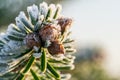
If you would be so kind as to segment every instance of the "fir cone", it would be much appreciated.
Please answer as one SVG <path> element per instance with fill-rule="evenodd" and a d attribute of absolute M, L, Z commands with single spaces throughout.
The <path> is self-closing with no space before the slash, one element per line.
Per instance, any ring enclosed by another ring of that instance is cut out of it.
<path fill-rule="evenodd" d="M 61 29 L 62 34 L 63 33 L 68 29 L 69 29 L 72 23 L 72 19 L 70 18 L 66 18 L 62 17 L 62 18 L 57 19 L 58 23 L 59 26 L 60 24 Z"/>
<path fill-rule="evenodd" d="M 54 40 L 48 48 L 48 52 L 52 55 L 64 54 L 65 52 L 65 51 L 64 47 L 62 43 L 59 42 L 61 41 L 56 40 L 55 42 Z"/>
<path fill-rule="evenodd" d="M 58 25 L 54 25 L 48 24 L 44 26 L 43 27 L 39 32 L 39 34 L 43 42 L 47 41 L 48 40 L 52 41 L 50 42 L 54 41 L 59 37 L 60 33 L 60 26 Z"/>
<path fill-rule="evenodd" d="M 35 46 L 38 46 L 36 47 L 41 46 L 41 42 L 39 37 L 34 33 L 30 33 L 25 37 L 24 41 L 27 46 L 27 47 L 32 48 Z"/>

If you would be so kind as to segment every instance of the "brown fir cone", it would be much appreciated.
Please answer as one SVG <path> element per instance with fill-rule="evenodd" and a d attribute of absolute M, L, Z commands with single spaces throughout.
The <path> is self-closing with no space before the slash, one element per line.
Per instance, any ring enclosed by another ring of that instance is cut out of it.
<path fill-rule="evenodd" d="M 25 38 L 24 41 L 27 46 L 27 47 L 32 48 L 35 46 L 38 46 L 36 47 L 41 46 L 41 42 L 39 38 L 39 36 L 37 36 L 37 35 L 33 33 L 29 33 Z"/>
<path fill-rule="evenodd" d="M 65 51 L 64 47 L 62 43 L 59 42 L 61 41 L 56 40 L 55 42 L 54 40 L 48 48 L 48 52 L 52 55 L 64 54 L 65 52 Z"/>
<path fill-rule="evenodd" d="M 59 26 L 60 24 L 62 34 L 68 29 L 69 29 L 72 23 L 72 19 L 70 18 L 66 18 L 62 17 L 62 18 L 57 19 Z"/>
<path fill-rule="evenodd" d="M 42 26 L 44 27 L 40 29 L 39 34 L 42 40 L 43 41 L 47 41 L 48 40 L 53 41 L 57 39 L 59 37 L 60 33 L 60 29 L 61 29 L 59 25 L 56 25 L 48 24 L 44 26 Z"/>

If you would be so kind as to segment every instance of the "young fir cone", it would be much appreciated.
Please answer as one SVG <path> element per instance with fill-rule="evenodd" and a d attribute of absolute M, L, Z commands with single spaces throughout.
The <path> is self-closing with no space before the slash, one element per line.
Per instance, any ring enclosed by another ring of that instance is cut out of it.
<path fill-rule="evenodd" d="M 69 29 L 72 23 L 72 19 L 70 18 L 66 18 L 62 17 L 57 19 L 58 23 L 59 26 L 60 24 L 61 28 L 61 32 L 62 34 L 68 29 Z"/>
<path fill-rule="evenodd" d="M 59 25 L 45 24 L 47 25 L 45 25 L 41 28 L 39 32 L 39 35 L 44 43 L 45 41 L 49 40 L 51 42 L 57 40 L 55 39 L 59 39 L 58 38 L 61 33 L 60 31 L 61 29 Z"/>
<path fill-rule="evenodd" d="M 48 48 L 48 52 L 52 55 L 64 54 L 65 52 L 64 46 L 63 45 L 59 40 L 55 40 L 55 42 L 54 40 Z"/>
<path fill-rule="evenodd" d="M 30 33 L 25 37 L 24 41 L 28 48 L 33 48 L 34 46 L 38 46 L 36 47 L 41 46 L 41 42 L 39 36 L 38 36 L 34 33 Z"/>

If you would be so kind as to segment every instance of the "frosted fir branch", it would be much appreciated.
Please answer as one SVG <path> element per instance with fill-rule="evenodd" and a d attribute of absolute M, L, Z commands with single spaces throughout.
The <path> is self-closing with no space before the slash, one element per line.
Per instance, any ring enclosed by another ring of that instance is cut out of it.
<path fill-rule="evenodd" d="M 61 71 L 68 70 L 72 70 L 74 69 L 74 65 L 73 65 L 75 57 L 71 54 L 69 54 L 75 52 L 75 48 L 74 50 L 71 45 L 72 39 L 68 38 L 69 34 L 69 29 L 72 23 L 72 19 L 70 18 L 64 17 L 60 14 L 61 10 L 61 5 L 56 5 L 52 4 L 48 5 L 48 4 L 44 2 L 39 5 L 39 7 L 34 4 L 33 5 L 28 7 L 27 10 L 28 16 L 27 18 L 25 14 L 22 10 L 19 14 L 15 19 L 16 24 L 11 23 L 8 27 L 8 28 L 5 33 L 0 34 L 0 79 L 4 80 L 8 78 L 16 80 L 29 79 L 29 80 L 33 79 L 37 80 L 42 79 L 57 80 L 55 79 L 67 80 L 70 78 L 70 74 L 61 74 Z M 7 77 L 4 76 L 8 75 L 7 76 Z"/>
<path fill-rule="evenodd" d="M 28 15 L 29 13 L 29 18 L 32 23 L 33 24 L 37 24 L 34 22 L 37 22 L 39 18 L 39 12 L 38 8 L 34 3 L 33 6 L 29 6 L 27 9 Z"/>

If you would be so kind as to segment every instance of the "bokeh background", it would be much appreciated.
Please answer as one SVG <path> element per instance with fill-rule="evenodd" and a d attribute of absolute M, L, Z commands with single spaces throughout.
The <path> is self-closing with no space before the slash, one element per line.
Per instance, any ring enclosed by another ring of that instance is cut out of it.
<path fill-rule="evenodd" d="M 72 76 L 71 80 L 120 80 L 120 0 L 0 0 L 0 32 L 4 32 L 9 24 L 15 22 L 15 18 L 19 13 L 21 11 L 26 11 L 27 6 L 29 6 L 33 4 L 40 5 L 38 4 L 44 1 L 50 4 L 50 3 L 59 4 L 57 3 L 62 4 L 63 8 L 63 9 L 62 13 L 67 16 L 73 18 L 73 24 L 71 30 L 73 32 L 71 36 L 75 41 L 74 46 L 77 50 L 76 55 L 75 53 L 76 58 L 75 63 L 76 68 L 72 71 L 70 72 L 72 75 Z"/>

